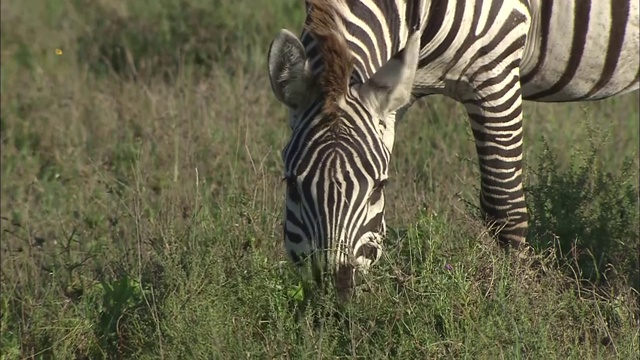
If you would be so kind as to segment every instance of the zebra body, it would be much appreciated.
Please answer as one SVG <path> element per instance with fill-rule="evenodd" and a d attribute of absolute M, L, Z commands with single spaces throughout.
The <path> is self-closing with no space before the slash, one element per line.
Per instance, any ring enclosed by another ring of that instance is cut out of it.
<path fill-rule="evenodd" d="M 272 43 L 269 53 L 269 73 L 275 96 L 290 108 L 291 139 L 283 151 L 287 191 L 285 225 L 285 247 L 296 263 L 310 254 L 316 265 L 320 259 L 337 276 L 344 271 L 352 278 L 353 266 L 365 270 L 381 257 L 381 237 L 384 233 L 384 188 L 395 135 L 395 122 L 416 99 L 433 94 L 443 94 L 465 105 L 475 139 L 481 174 L 480 204 L 488 220 L 495 225 L 500 243 L 521 247 L 525 242 L 527 216 L 522 181 L 522 100 L 553 102 L 596 100 L 637 90 L 639 85 L 639 29 L 638 2 L 629 0 L 408 0 L 308 0 L 306 28 L 299 39 L 286 30 L 281 31 Z"/>

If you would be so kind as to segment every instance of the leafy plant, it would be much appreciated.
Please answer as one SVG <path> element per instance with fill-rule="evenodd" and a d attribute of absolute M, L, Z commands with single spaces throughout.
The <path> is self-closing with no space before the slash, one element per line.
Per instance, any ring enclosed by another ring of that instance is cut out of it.
<path fill-rule="evenodd" d="M 637 172 L 631 159 L 621 160 L 623 165 L 618 173 L 601 171 L 597 157 L 601 143 L 592 138 L 587 152 L 575 151 L 572 156 L 570 168 L 563 171 L 557 163 L 557 156 L 550 151 L 547 142 L 538 167 L 534 172 L 538 182 L 528 188 L 528 197 L 532 218 L 530 223 L 533 242 L 537 247 L 555 247 L 558 257 L 570 264 L 575 264 L 584 279 L 600 283 L 617 272 L 625 275 L 630 284 L 638 286 L 638 270 L 637 255 L 640 248 L 638 208 Z"/>
<path fill-rule="evenodd" d="M 102 301 L 98 306 L 99 321 L 96 329 L 96 335 L 100 338 L 104 348 L 109 352 L 120 354 L 123 353 L 125 338 L 124 340 L 121 324 L 129 315 L 143 304 L 144 295 L 145 291 L 140 283 L 136 280 L 125 274 L 118 279 L 108 280 L 104 280 L 95 285 L 94 291 L 101 295 Z"/>

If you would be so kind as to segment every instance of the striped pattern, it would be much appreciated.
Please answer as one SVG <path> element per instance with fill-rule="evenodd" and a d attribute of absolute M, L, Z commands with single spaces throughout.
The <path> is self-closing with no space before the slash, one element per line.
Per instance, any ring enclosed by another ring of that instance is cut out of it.
<path fill-rule="evenodd" d="M 282 152 L 286 170 L 287 189 L 285 243 L 291 257 L 297 264 L 308 255 L 319 256 L 313 260 L 315 264 L 330 265 L 322 256 L 329 255 L 332 264 L 351 264 L 355 261 L 365 268 L 381 256 L 380 245 L 381 236 L 385 233 L 383 187 L 387 177 L 390 152 L 378 139 L 378 130 L 371 122 L 363 121 L 369 114 L 357 101 L 351 93 L 347 98 L 342 120 L 343 124 L 338 131 L 322 125 L 324 119 L 313 119 L 309 123 L 297 127 L 291 141 Z M 322 253 L 324 249 L 336 250 L 328 254 Z"/>
<path fill-rule="evenodd" d="M 277 97 L 291 109 L 292 137 L 282 153 L 287 181 L 285 247 L 295 262 L 312 253 L 323 254 L 313 260 L 331 265 L 335 274 L 346 263 L 365 269 L 381 257 L 380 245 L 384 232 L 384 189 L 395 133 L 395 122 L 416 99 L 433 94 L 441 94 L 457 100 L 466 107 L 476 144 L 481 176 L 480 203 L 489 224 L 494 226 L 501 244 L 520 247 L 526 244 L 527 215 L 522 182 L 522 100 L 552 102 L 597 100 L 637 90 L 639 85 L 639 27 L 638 2 L 629 0 L 468 0 L 396 1 L 372 0 L 332 0 L 337 21 L 335 29 L 346 41 L 353 59 L 353 71 L 348 92 L 336 104 L 341 111 L 329 121 L 323 111 L 323 91 L 314 80 L 323 74 L 326 65 L 315 36 L 305 29 L 298 41 L 280 34 L 273 43 L 269 56 L 271 82 Z M 410 33 L 408 15 L 419 18 L 419 54 L 409 83 L 374 87 L 395 72 L 389 64 L 396 60 L 409 71 L 408 58 Z M 401 97 L 407 86 L 412 96 Z M 307 2 L 307 12 L 316 8 Z M 337 129 L 325 124 L 340 123 Z"/>
<path fill-rule="evenodd" d="M 528 37 L 532 40 L 525 57 L 525 61 L 522 67 L 522 83 L 524 98 L 528 100 L 550 102 L 580 101 L 601 99 L 629 92 L 638 89 L 640 73 L 638 63 L 639 24 L 638 13 L 638 2 L 626 0 L 572 1 L 548 1 L 532 0 L 534 24 Z"/>

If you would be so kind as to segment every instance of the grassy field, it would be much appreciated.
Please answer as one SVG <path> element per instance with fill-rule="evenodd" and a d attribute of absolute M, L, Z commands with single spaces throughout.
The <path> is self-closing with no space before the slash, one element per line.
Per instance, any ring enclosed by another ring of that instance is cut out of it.
<path fill-rule="evenodd" d="M 632 359 L 639 355 L 638 240 L 639 93 L 604 101 L 578 104 L 525 104 L 527 186 L 532 220 L 531 241 L 549 269 L 543 274 L 499 251 L 477 218 L 478 175 L 473 144 L 462 106 L 438 96 L 415 104 L 399 126 L 388 193 L 386 256 L 368 277 L 354 302 L 340 307 L 328 299 L 314 308 L 299 312 L 298 279 L 283 251 L 281 230 L 283 191 L 280 151 L 289 137 L 285 110 L 271 94 L 265 64 L 268 45 L 279 28 L 300 29 L 304 10 L 300 1 L 274 0 L 256 9 L 256 0 L 48 0 L 3 0 L 1 7 L 1 224 L 0 359 L 230 359 L 315 358 Z M 314 320 L 320 310 L 330 313 L 320 328 Z"/>

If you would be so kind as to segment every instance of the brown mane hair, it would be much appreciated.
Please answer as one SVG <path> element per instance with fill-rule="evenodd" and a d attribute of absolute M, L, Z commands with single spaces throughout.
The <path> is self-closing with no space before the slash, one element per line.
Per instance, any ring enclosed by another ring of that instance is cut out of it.
<path fill-rule="evenodd" d="M 340 31 L 344 28 L 342 20 L 335 7 L 336 0 L 308 0 L 308 7 L 309 11 L 308 16 L 307 28 L 317 41 L 324 64 L 324 69 L 321 79 L 321 86 L 325 96 L 325 103 L 323 109 L 324 113 L 333 114 L 340 110 L 336 105 L 340 98 L 345 95 L 348 89 L 349 81 L 353 66 L 353 58 L 348 47 L 345 36 Z"/>

